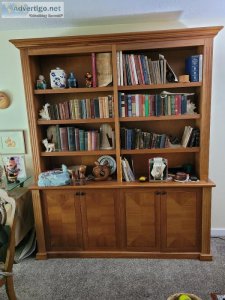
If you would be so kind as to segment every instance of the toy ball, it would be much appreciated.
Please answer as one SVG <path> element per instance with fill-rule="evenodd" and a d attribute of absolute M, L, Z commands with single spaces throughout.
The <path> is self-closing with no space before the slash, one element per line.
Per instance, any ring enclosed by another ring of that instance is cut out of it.
<path fill-rule="evenodd" d="M 189 295 L 183 294 L 179 296 L 178 300 L 193 300 L 188 296 Z"/>

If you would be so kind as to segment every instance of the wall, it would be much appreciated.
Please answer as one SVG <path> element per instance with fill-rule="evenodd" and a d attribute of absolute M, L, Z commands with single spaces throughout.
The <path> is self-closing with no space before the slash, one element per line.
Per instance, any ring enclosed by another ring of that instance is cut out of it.
<path fill-rule="evenodd" d="M 75 35 L 121 32 L 153 30 L 175 28 L 185 27 L 182 23 L 174 22 L 162 22 L 158 23 L 149 23 L 125 24 L 98 26 L 73 28 L 66 28 L 14 31 L 10 31 L 0 32 L 0 90 L 6 92 L 10 95 L 12 103 L 8 109 L 4 110 L 0 110 L 0 129 L 21 129 L 25 130 L 27 147 L 26 164 L 29 173 L 32 169 L 32 159 L 29 141 L 28 123 L 26 113 L 25 98 L 22 79 L 22 75 L 19 52 L 13 45 L 8 42 L 8 39 L 52 36 Z M 210 178 L 218 185 L 213 191 L 212 220 L 212 227 L 217 230 L 213 231 L 217 234 L 219 229 L 224 229 L 223 233 L 225 236 L 225 219 L 224 215 L 225 209 L 225 203 L 224 199 L 225 191 L 224 177 L 225 163 L 224 148 L 225 150 L 225 142 L 223 130 L 225 126 L 223 121 L 225 109 L 225 102 L 223 98 L 223 89 L 224 85 L 223 81 L 225 77 L 225 53 L 224 49 L 225 33 L 224 29 L 215 39 L 213 70 L 212 101 L 211 128 L 210 159 Z M 190 27 L 221 25 L 225 25 L 225 19 L 214 22 L 209 20 L 203 24 L 199 24 L 197 20 L 189 24 L 185 23 Z"/>

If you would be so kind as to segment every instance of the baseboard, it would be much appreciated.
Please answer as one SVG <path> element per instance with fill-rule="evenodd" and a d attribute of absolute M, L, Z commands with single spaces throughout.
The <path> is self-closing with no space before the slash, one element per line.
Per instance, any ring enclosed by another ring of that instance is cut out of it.
<path fill-rule="evenodd" d="M 224 236 L 225 238 L 225 228 L 212 228 L 211 231 L 211 237 L 217 237 Z"/>

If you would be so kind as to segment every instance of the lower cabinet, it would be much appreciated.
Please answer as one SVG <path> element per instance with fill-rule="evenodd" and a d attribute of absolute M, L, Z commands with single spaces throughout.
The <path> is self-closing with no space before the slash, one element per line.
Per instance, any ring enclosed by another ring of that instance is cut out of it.
<path fill-rule="evenodd" d="M 48 250 L 82 250 L 80 249 L 87 250 L 114 249 L 117 247 L 116 226 L 116 202 L 118 199 L 117 190 L 111 190 L 107 189 L 95 190 L 88 189 L 77 191 L 53 190 L 43 191 L 43 207 L 45 215 L 46 243 Z"/>
<path fill-rule="evenodd" d="M 153 189 L 127 189 L 121 191 L 121 198 L 123 210 L 123 239 L 124 245 L 127 250 L 138 251 L 152 251 L 159 250 L 160 246 L 160 199 L 158 193 Z"/>
<path fill-rule="evenodd" d="M 117 257 L 121 255 L 123 257 L 129 256 L 129 253 L 149 253 L 153 252 L 163 256 L 163 253 L 201 253 L 202 233 L 202 188 L 169 188 L 165 189 L 147 188 L 105 189 L 87 189 L 76 190 L 45 190 L 41 191 L 42 207 L 44 219 L 46 251 L 50 253 L 65 253 L 69 252 L 90 253 L 108 252 L 112 254 L 117 252 Z"/>

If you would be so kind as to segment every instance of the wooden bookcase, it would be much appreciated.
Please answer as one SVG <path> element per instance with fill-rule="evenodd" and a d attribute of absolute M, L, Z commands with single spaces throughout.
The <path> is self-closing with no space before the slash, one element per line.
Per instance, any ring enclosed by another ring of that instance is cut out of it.
<path fill-rule="evenodd" d="M 53 257 L 131 257 L 196 258 L 203 260 L 211 260 L 210 243 L 211 209 L 211 188 L 216 185 L 208 179 L 209 144 L 210 132 L 210 113 L 213 39 L 223 27 L 207 27 L 160 31 L 84 36 L 73 36 L 54 38 L 19 39 L 9 41 L 20 49 L 34 165 L 34 174 L 36 182 L 40 172 L 59 167 L 63 164 L 74 165 L 84 164 L 92 167 L 96 159 L 102 155 L 112 155 L 117 163 L 117 171 L 112 181 L 102 182 L 90 182 L 83 186 L 38 187 L 36 184 L 32 186 L 33 201 L 38 247 L 37 259 L 43 259 Z M 195 54 L 203 54 L 203 75 L 202 82 L 156 84 L 128 86 L 118 86 L 117 69 L 117 50 L 126 53 L 143 53 L 150 56 L 155 53 L 163 54 L 178 76 L 184 74 L 185 58 Z M 118 92 L 157 94 L 164 90 L 179 93 L 194 93 L 198 95 L 196 115 L 189 115 L 138 117 L 119 117 Z M 115 150 L 44 152 L 41 141 L 46 135 L 47 127 L 51 125 L 78 126 L 82 128 L 98 129 L 102 123 L 109 123 L 115 131 Z M 195 126 L 200 129 L 200 146 L 191 148 L 173 148 L 122 150 L 120 146 L 120 128 L 124 126 L 131 128 L 151 129 L 163 133 L 181 136 L 185 125 Z M 65 101 L 72 98 L 89 98 L 112 95 L 114 99 L 114 117 L 105 119 L 53 120 L 40 120 L 38 114 L 44 104 Z M 185 164 L 192 164 L 200 180 L 196 182 L 181 183 L 177 182 L 123 182 L 120 160 L 121 155 L 132 157 L 137 178 L 141 175 L 148 175 L 148 161 L 150 157 L 161 156 L 167 158 L 170 168 Z M 86 72 L 91 72 L 91 53 L 112 52 L 113 86 L 86 88 L 84 76 Z M 51 68 L 60 67 L 68 73 L 74 70 L 79 83 L 79 88 L 35 90 L 36 82 L 39 74 L 43 74 L 48 81 Z"/>

